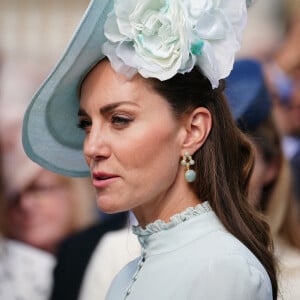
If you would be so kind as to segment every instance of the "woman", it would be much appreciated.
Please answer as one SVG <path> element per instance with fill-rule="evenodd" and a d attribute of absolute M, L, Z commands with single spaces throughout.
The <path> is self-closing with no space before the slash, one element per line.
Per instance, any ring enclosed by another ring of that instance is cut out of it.
<path fill-rule="evenodd" d="M 18 186 L 14 185 L 15 193 L 8 200 L 7 210 L 8 236 L 11 238 L 28 244 L 51 253 L 55 254 L 61 242 L 70 235 L 96 222 L 97 211 L 92 202 L 95 197 L 91 186 L 88 180 L 71 178 L 65 177 L 34 165 L 28 162 L 26 165 L 31 167 L 31 174 L 27 176 L 23 174 L 23 184 Z"/>
<path fill-rule="evenodd" d="M 300 247 L 299 238 L 300 234 L 299 209 L 292 183 L 291 169 L 283 154 L 280 134 L 272 117 L 271 112 L 271 98 L 266 82 L 262 64 L 254 59 L 241 59 L 235 62 L 233 70 L 227 80 L 227 97 L 231 108 L 239 126 L 250 138 L 255 146 L 255 163 L 249 186 L 249 200 L 252 205 L 266 216 L 269 224 L 274 241 L 275 252 L 279 262 L 280 274 L 279 279 L 280 287 L 280 299 L 298 299 L 300 296 L 299 292 L 300 268 Z M 250 92 L 246 94 L 238 87 L 242 87 L 246 84 L 252 87 Z"/>
<path fill-rule="evenodd" d="M 298 50 L 300 43 L 300 2 L 291 0 L 284 4 L 287 12 L 286 20 L 287 26 L 284 38 L 268 63 L 266 63 L 266 72 L 273 96 L 273 114 L 281 136 L 283 149 L 284 153 L 292 167 L 292 173 L 293 179 L 296 189 L 296 194 L 299 201 L 300 197 L 300 109 L 300 54 Z"/>
<path fill-rule="evenodd" d="M 20 59 L 15 63 L 7 62 L 2 70 L 0 108 L 0 134 L 1 138 L 0 145 L 2 149 L 3 162 L 1 171 L 3 175 L 3 189 L 6 208 L 5 221 L 7 225 L 7 235 L 12 239 L 20 241 L 51 253 L 55 253 L 60 242 L 71 233 L 79 230 L 94 222 L 97 217 L 93 187 L 88 179 L 77 179 L 67 178 L 49 171 L 32 162 L 25 154 L 21 142 L 21 134 L 23 114 L 29 98 L 40 81 L 41 70 L 33 68 Z"/>
<path fill-rule="evenodd" d="M 127 210 L 133 211 L 140 225 L 134 228 L 142 247 L 142 256 L 128 265 L 117 275 L 107 295 L 108 299 L 277 299 L 276 275 L 267 223 L 263 222 L 247 202 L 247 189 L 254 158 L 250 143 L 236 127 L 222 92 L 224 87 L 223 79 L 230 72 L 235 51 L 239 48 L 239 43 L 246 16 L 246 1 L 197 2 L 191 1 L 122 1 L 92 1 L 90 6 L 68 50 L 48 80 L 37 94 L 25 116 L 23 131 L 23 144 L 30 158 L 55 171 L 74 176 L 82 176 L 88 173 L 79 149 L 83 141 L 84 156 L 96 190 L 98 206 L 105 212 L 112 213 Z M 50 143 L 52 150 L 45 152 L 35 144 L 38 139 Z M 80 132 L 74 128 L 76 110 L 78 114 Z M 60 159 L 69 153 L 68 161 Z"/>
<path fill-rule="evenodd" d="M 44 300 L 48 299 L 51 291 L 52 283 L 52 277 L 51 277 L 55 261 L 54 257 L 48 253 L 34 248 L 23 243 L 12 240 L 7 235 L 8 227 L 6 222 L 6 202 L 4 198 L 4 190 L 2 178 L 2 169 L 0 165 L 0 249 L 0 298 L 7 300 L 23 299 L 26 300 Z M 2 163 L 1 146 L 0 148 L 0 164 Z"/>
<path fill-rule="evenodd" d="M 7 223 L 7 200 L 5 196 L 5 191 L 6 185 L 4 180 L 3 167 L 5 163 L 3 155 L 3 135 L 1 132 L 0 147 L 0 299 L 11 300 L 19 299 L 30 300 L 44 300 L 48 299 L 51 291 L 52 283 L 52 273 L 55 262 L 54 257 L 48 253 L 32 247 L 21 242 L 15 241 L 8 237 L 8 233 L 9 227 Z M 2 61 L 0 61 L 1 76 L 2 72 Z M 2 88 L 0 93 L 2 96 Z"/>
<path fill-rule="evenodd" d="M 249 191 L 255 188 L 257 198 L 255 202 L 256 206 L 267 216 L 274 239 L 274 248 L 277 259 L 278 257 L 280 274 L 279 278 L 280 292 L 280 299 L 289 300 L 300 298 L 299 288 L 300 280 L 300 245 L 299 238 L 300 234 L 299 209 L 293 188 L 291 170 L 290 166 L 283 156 L 280 141 L 279 134 L 272 119 L 268 118 L 256 128 L 249 131 L 254 141 L 256 148 L 257 157 L 252 178 L 251 178 Z"/>

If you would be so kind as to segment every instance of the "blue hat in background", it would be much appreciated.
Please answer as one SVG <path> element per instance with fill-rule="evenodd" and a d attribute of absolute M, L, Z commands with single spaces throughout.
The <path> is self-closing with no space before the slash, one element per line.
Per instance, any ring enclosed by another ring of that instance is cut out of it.
<path fill-rule="evenodd" d="M 252 59 L 240 59 L 236 61 L 230 74 L 226 79 L 226 86 L 225 93 L 233 116 L 238 126 L 243 130 L 254 130 L 258 125 L 269 117 L 271 110 L 271 103 L 270 94 L 265 79 L 262 65 L 259 61 Z"/>

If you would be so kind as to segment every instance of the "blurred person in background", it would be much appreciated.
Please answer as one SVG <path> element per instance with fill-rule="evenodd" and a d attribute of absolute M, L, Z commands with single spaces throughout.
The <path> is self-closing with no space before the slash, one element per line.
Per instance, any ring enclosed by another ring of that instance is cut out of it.
<path fill-rule="evenodd" d="M 96 220 L 96 208 L 93 207 L 94 201 L 94 196 L 88 179 L 73 179 L 62 176 L 41 168 L 28 161 L 27 160 L 26 164 L 19 166 L 14 173 L 13 177 L 6 181 L 6 187 L 10 190 L 8 196 L 7 218 L 8 226 L 8 235 L 13 239 L 18 240 L 49 252 L 55 253 L 61 241 L 69 235 L 86 227 Z"/>
<path fill-rule="evenodd" d="M 60 242 L 69 235 L 90 225 L 98 219 L 98 210 L 95 203 L 95 194 L 89 179 L 73 179 L 52 173 L 42 168 L 27 158 L 22 147 L 21 132 L 22 121 L 25 108 L 33 93 L 41 81 L 40 77 L 43 72 L 20 60 L 16 62 L 5 62 L 2 75 L 0 104 L 1 110 L 0 126 L 2 155 L 3 155 L 3 174 L 5 198 L 7 202 L 7 212 L 6 217 L 8 225 L 8 236 L 14 240 L 18 240 L 54 254 Z"/>
<path fill-rule="evenodd" d="M 261 63 L 252 59 L 244 59 L 236 62 L 234 68 L 227 81 L 227 88 L 226 92 L 228 100 L 234 116 L 240 128 L 247 133 L 255 146 L 256 154 L 256 158 L 253 173 L 250 181 L 249 192 L 249 201 L 260 211 L 266 216 L 269 223 L 274 240 L 275 252 L 279 262 L 279 280 L 280 286 L 279 299 L 291 300 L 300 299 L 300 232 L 299 209 L 293 187 L 290 165 L 284 157 L 281 144 L 281 137 L 274 121 L 271 115 L 271 100 L 269 91 L 266 84 L 263 68 Z"/>
<path fill-rule="evenodd" d="M 6 221 L 6 206 L 7 202 L 4 198 L 4 194 L 1 168 L 0 171 L 0 239 L 0 299 L 7 300 L 48 300 L 52 285 L 52 272 L 55 262 L 54 256 L 46 252 L 30 246 L 24 243 L 10 239 L 7 234 L 9 227 Z"/>
<path fill-rule="evenodd" d="M 288 12 L 287 19 L 287 28 L 286 35 L 270 61 L 266 65 L 266 72 L 267 76 L 273 96 L 273 112 L 276 124 L 280 131 L 282 138 L 284 154 L 287 157 L 291 164 L 295 185 L 297 192 L 298 199 L 300 199 L 300 50 L 300 1 L 291 0 L 286 3 L 288 5 L 286 11 Z"/>
<path fill-rule="evenodd" d="M 104 300 L 107 291 L 113 278 L 123 266 L 133 259 L 140 255 L 141 250 L 136 236 L 130 231 L 127 213 L 123 212 L 111 216 L 105 219 L 101 222 L 69 237 L 62 242 L 57 253 L 57 263 L 54 272 L 54 282 L 50 300 L 78 299 L 83 300 Z"/>
<path fill-rule="evenodd" d="M 18 241 L 13 240 L 8 237 L 9 225 L 7 221 L 7 206 L 8 202 L 5 197 L 3 173 L 2 163 L 4 163 L 2 155 L 2 147 L 0 147 L 0 299 L 7 300 L 47 300 L 49 296 L 52 285 L 52 272 L 55 262 L 54 256 L 44 251 L 40 250 Z"/>
<path fill-rule="evenodd" d="M 127 223 L 127 214 L 125 213 L 106 218 L 96 207 L 93 187 L 91 187 L 89 178 L 78 179 L 61 176 L 44 169 L 34 163 L 24 154 L 21 139 L 21 121 L 28 101 L 41 81 L 41 77 L 44 71 L 19 58 L 15 61 L 5 61 L 2 75 L 0 105 L 1 116 L 0 121 L 0 132 L 2 140 L 0 146 L 4 151 L 3 168 L 5 185 L 5 197 L 7 206 L 6 219 L 8 226 L 7 235 L 12 239 L 17 240 L 52 253 L 52 261 L 56 260 L 53 277 L 53 287 L 47 289 L 47 300 L 51 289 L 53 299 L 58 300 L 77 299 L 80 289 L 85 270 L 94 251 L 102 236 L 109 231 L 124 228 Z M 100 263 L 99 270 L 103 270 L 107 281 L 114 276 L 116 267 L 122 262 L 118 258 L 113 260 L 114 264 L 112 268 L 107 264 L 102 268 Z M 124 265 L 128 261 L 124 252 Z"/>
<path fill-rule="evenodd" d="M 129 213 L 127 225 L 118 230 L 106 233 L 98 244 L 94 251 L 85 273 L 78 299 L 81 300 L 104 300 L 113 279 L 122 268 L 128 263 L 141 255 L 142 250 L 137 238 L 131 230 L 130 226 L 137 224 L 137 222 L 133 214 Z"/>

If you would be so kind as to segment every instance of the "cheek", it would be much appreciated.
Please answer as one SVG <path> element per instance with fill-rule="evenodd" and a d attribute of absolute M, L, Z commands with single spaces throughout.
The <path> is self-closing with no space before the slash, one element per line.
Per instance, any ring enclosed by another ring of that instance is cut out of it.
<path fill-rule="evenodd" d="M 58 195 L 54 198 L 48 199 L 47 204 L 45 200 L 45 202 L 41 212 L 48 221 L 53 227 L 65 227 L 70 221 L 73 209 L 71 208 L 72 202 L 68 194 L 63 192 L 59 195 Z"/>
<path fill-rule="evenodd" d="M 87 154 L 86 152 L 87 150 L 86 151 L 87 145 L 87 139 L 85 136 L 82 149 L 84 157 L 85 160 L 88 166 L 90 165 L 90 160 L 91 160 Z"/>
<path fill-rule="evenodd" d="M 59 220 L 63 223 L 69 222 L 70 219 L 72 214 L 72 212 L 73 210 L 71 206 L 72 204 L 71 198 L 70 200 L 66 194 L 65 196 L 60 199 L 56 199 L 59 201 L 54 201 L 52 208 L 51 206 L 51 211 L 54 217 L 55 215 L 57 219 L 58 220 Z"/>
<path fill-rule="evenodd" d="M 170 173 L 174 172 L 175 174 L 178 167 L 180 149 L 177 142 L 177 131 L 171 130 L 161 130 L 161 128 L 156 130 L 143 131 L 142 135 L 135 135 L 134 141 L 131 139 L 126 150 L 122 151 L 122 147 L 119 152 L 127 153 L 129 154 L 123 157 L 126 161 L 124 164 L 129 172 L 134 169 L 138 181 L 143 178 L 143 180 L 155 180 L 155 177 L 160 177 L 169 176 L 174 177 Z"/>

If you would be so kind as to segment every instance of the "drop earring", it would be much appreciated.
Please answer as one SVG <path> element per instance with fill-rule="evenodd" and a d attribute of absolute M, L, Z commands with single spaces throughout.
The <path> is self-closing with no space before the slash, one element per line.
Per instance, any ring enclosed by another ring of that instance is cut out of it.
<path fill-rule="evenodd" d="M 195 164 L 195 162 L 192 158 L 192 156 L 188 153 L 190 152 L 186 152 L 184 155 L 182 160 L 181 161 L 181 165 L 182 165 L 186 167 L 185 177 L 186 181 L 190 183 L 195 181 L 196 177 L 196 172 L 194 170 L 190 169 L 190 166 Z"/>

